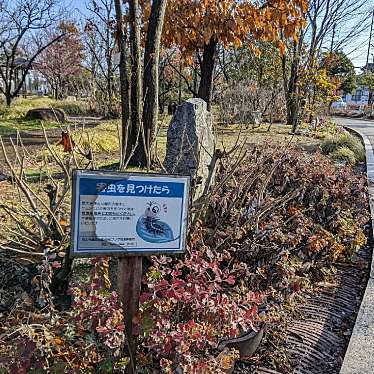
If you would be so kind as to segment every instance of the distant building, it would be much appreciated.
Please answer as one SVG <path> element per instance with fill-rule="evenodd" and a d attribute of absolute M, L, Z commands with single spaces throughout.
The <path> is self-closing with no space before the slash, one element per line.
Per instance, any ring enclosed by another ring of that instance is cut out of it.
<path fill-rule="evenodd" d="M 49 92 L 49 86 L 48 82 L 46 78 L 43 74 L 36 70 L 30 70 L 27 75 L 25 81 L 25 90 L 26 94 L 31 95 L 47 95 Z"/>
<path fill-rule="evenodd" d="M 348 105 L 367 105 L 369 100 L 369 89 L 366 87 L 361 87 L 359 85 L 353 93 L 344 93 L 342 97 L 342 100 Z"/>
<path fill-rule="evenodd" d="M 49 92 L 49 86 L 47 80 L 44 75 L 39 72 L 40 71 L 35 70 L 36 64 L 34 63 L 31 68 L 28 72 L 25 79 L 24 83 L 19 95 L 47 95 Z M 20 77 L 23 72 L 23 68 L 27 65 L 28 61 L 22 57 L 17 57 L 14 61 L 15 73 L 14 80 L 12 83 L 12 88 L 13 90 L 19 81 Z M 4 88 L 4 83 L 2 79 L 0 79 L 0 86 Z"/>
<path fill-rule="evenodd" d="M 370 90 L 366 87 L 365 87 L 358 85 L 356 89 L 353 93 L 349 94 L 350 93 L 344 93 L 343 97 L 342 95 L 342 100 L 348 105 L 367 105 L 369 102 L 370 94 Z M 368 64 L 361 68 L 362 73 L 369 72 L 374 72 L 374 63 L 368 63 Z"/>

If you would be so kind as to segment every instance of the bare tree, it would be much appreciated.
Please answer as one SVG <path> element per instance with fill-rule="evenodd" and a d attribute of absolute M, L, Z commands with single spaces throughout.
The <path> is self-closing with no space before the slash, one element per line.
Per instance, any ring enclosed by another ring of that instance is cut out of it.
<path fill-rule="evenodd" d="M 136 163 L 143 165 L 147 165 L 146 155 L 148 155 L 148 164 L 153 161 L 154 155 L 154 149 L 156 137 L 159 107 L 158 103 L 159 81 L 159 61 L 161 37 L 167 0 L 153 0 L 152 5 L 148 28 L 144 57 L 143 97 L 144 106 L 142 115 L 143 127 L 142 142 L 140 142 L 135 153 Z"/>
<path fill-rule="evenodd" d="M 358 15 L 351 22 L 335 24 L 332 29 L 331 34 L 327 36 L 327 43 L 330 38 L 330 51 L 338 51 L 349 46 L 353 41 L 361 35 L 367 32 L 370 28 L 370 11 L 365 9 L 358 13 Z M 353 44 L 357 47 L 357 42 Z"/>
<path fill-rule="evenodd" d="M 58 27 L 57 32 L 54 29 L 52 34 L 47 34 L 45 39 L 54 39 L 56 35 L 60 33 L 62 28 L 66 29 L 67 32 L 65 36 L 56 42 L 42 53 L 37 60 L 37 68 L 47 79 L 52 88 L 56 100 L 61 99 L 68 89 L 75 78 L 82 74 L 81 64 L 84 57 L 83 50 L 83 45 L 80 37 L 80 33 L 73 22 L 67 22 L 69 23 L 64 23 Z"/>
<path fill-rule="evenodd" d="M 19 0 L 15 1 L 3 1 L 0 5 L 1 9 L 0 24 L 0 77 L 3 83 L 0 87 L 0 91 L 5 95 L 7 105 L 10 105 L 13 98 L 17 96 L 21 90 L 24 84 L 27 75 L 37 57 L 46 49 L 65 35 L 63 30 L 45 43 L 41 42 L 40 33 L 45 30 L 51 27 L 56 27 L 61 20 L 62 14 L 62 9 L 60 5 L 60 0 Z"/>
<path fill-rule="evenodd" d="M 141 131 L 142 121 L 141 123 L 142 115 L 142 66 L 141 29 L 141 10 L 139 0 L 131 0 L 128 2 L 129 6 L 129 35 L 131 64 L 130 97 L 130 104 L 131 132 L 132 136 L 128 140 L 127 150 L 128 154 L 127 156 L 132 158 L 131 160 L 131 164 L 137 164 L 137 160 L 132 157 L 139 143 L 139 136 Z"/>
<path fill-rule="evenodd" d="M 293 41 L 289 42 L 289 51 L 283 58 L 283 69 L 284 87 L 287 109 L 287 123 L 292 126 L 294 132 L 298 125 L 298 120 L 300 113 L 302 98 L 299 89 L 300 68 L 303 64 L 305 69 L 313 69 L 321 54 L 323 49 L 337 50 L 353 40 L 361 32 L 365 30 L 363 26 L 368 19 L 370 15 L 366 6 L 367 0 L 309 0 L 309 9 L 306 15 L 307 25 L 298 35 L 298 43 Z M 310 87 L 310 91 L 312 98 L 314 88 Z"/>
<path fill-rule="evenodd" d="M 114 101 L 116 90 L 114 77 L 117 66 L 114 61 L 114 56 L 116 52 L 116 41 L 113 33 L 115 22 L 115 12 L 114 5 L 112 0 L 91 0 L 86 7 L 89 13 L 85 27 L 85 36 L 84 40 L 89 60 L 88 67 L 103 98 L 105 115 L 112 116 L 115 114 Z"/>
<path fill-rule="evenodd" d="M 130 85 L 128 67 L 128 50 L 127 46 L 128 42 L 128 38 L 127 27 L 125 30 L 125 24 L 123 20 L 123 15 L 122 11 L 121 0 L 115 0 L 116 18 L 116 34 L 120 56 L 119 66 L 120 80 L 121 111 L 122 129 L 121 147 L 120 168 L 124 168 L 126 160 L 126 155 L 128 155 L 127 147 L 129 138 L 133 135 L 130 133 L 131 129 L 130 124 Z"/>
<path fill-rule="evenodd" d="M 300 110 L 300 102 L 301 100 L 299 90 L 299 80 L 300 76 L 299 72 L 303 41 L 303 32 L 301 32 L 299 38 L 299 42 L 293 41 L 289 53 L 282 56 L 282 65 L 284 89 L 286 103 L 287 117 L 287 124 L 292 126 L 292 132 L 296 131 L 298 124 Z"/>
<path fill-rule="evenodd" d="M 307 41 L 309 46 L 309 57 L 308 62 L 311 63 L 317 52 L 321 50 L 322 48 L 332 44 L 333 48 L 340 47 L 345 43 L 357 36 L 360 31 L 363 31 L 363 26 L 367 23 L 370 13 L 366 6 L 367 0 L 311 0 L 309 3 L 309 9 L 307 15 L 308 24 L 305 30 L 305 41 Z"/>

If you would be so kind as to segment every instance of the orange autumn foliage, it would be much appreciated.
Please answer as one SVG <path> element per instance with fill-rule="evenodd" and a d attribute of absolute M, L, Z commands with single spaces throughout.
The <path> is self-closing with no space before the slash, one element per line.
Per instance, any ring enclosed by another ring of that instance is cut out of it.
<path fill-rule="evenodd" d="M 282 32 L 284 37 L 297 39 L 297 31 L 305 25 L 305 14 L 308 8 L 308 0 L 270 0 L 263 5 L 247 0 L 169 0 L 165 19 L 163 41 L 166 46 L 178 46 L 188 59 L 200 48 L 207 44 L 212 39 L 222 44 L 225 48 L 232 47 L 238 48 L 246 43 L 253 48 L 250 41 L 253 37 L 258 40 L 277 41 L 281 52 L 285 52 L 285 45 L 279 40 Z"/>

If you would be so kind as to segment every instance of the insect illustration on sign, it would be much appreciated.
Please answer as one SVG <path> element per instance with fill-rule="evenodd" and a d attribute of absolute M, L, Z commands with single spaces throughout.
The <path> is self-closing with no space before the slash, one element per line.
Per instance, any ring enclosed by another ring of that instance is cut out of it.
<path fill-rule="evenodd" d="M 160 204 L 151 200 L 147 205 L 144 213 L 138 220 L 136 228 L 137 234 L 144 240 L 148 242 L 155 243 L 164 243 L 169 242 L 175 240 L 172 229 L 170 227 L 167 223 L 162 221 L 160 217 L 163 213 L 167 213 L 167 206 L 164 204 Z"/>

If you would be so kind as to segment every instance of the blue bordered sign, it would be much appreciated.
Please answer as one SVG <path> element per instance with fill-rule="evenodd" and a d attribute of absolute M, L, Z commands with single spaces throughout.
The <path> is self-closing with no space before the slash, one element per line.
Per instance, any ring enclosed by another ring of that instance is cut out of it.
<path fill-rule="evenodd" d="M 76 256 L 116 255 L 134 255 L 139 256 L 153 254 L 167 254 L 180 253 L 184 252 L 187 232 L 188 209 L 190 186 L 190 177 L 154 174 L 130 173 L 119 173 L 108 171 L 92 171 L 76 170 L 73 174 L 72 217 L 72 232 L 71 255 Z"/>

